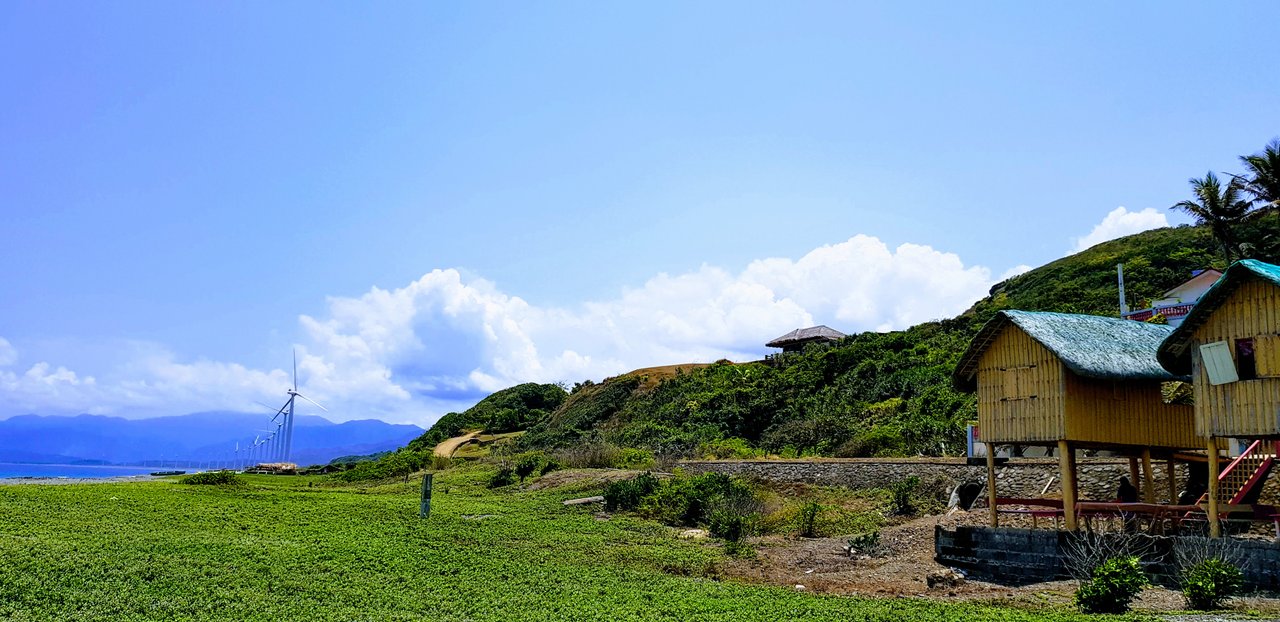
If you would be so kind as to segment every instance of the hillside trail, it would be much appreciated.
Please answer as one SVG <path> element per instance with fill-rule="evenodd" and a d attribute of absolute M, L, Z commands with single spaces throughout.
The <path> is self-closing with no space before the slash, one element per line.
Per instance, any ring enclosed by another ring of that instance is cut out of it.
<path fill-rule="evenodd" d="M 449 458 L 462 446 L 475 440 L 481 434 L 478 431 L 447 439 L 436 445 L 432 452 L 434 456 Z"/>

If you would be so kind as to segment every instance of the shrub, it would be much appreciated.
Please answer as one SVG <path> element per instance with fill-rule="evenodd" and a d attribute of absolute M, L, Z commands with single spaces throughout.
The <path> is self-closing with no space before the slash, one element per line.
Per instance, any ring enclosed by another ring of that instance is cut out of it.
<path fill-rule="evenodd" d="M 919 478 L 915 476 L 910 476 L 905 479 L 894 484 L 890 488 L 891 496 L 892 512 L 897 515 L 912 515 L 916 510 L 913 499 L 913 494 L 919 485 Z"/>
<path fill-rule="evenodd" d="M 749 535 L 749 517 L 734 511 L 726 507 L 721 507 L 710 512 L 706 517 L 707 528 L 711 535 L 725 540 L 729 542 L 740 542 L 744 536 Z"/>
<path fill-rule="evenodd" d="M 513 469 L 515 474 L 519 479 L 521 483 L 528 477 L 535 474 L 540 475 L 555 469 L 544 470 L 552 463 L 543 452 L 536 451 L 526 453 L 516 457 L 514 461 Z"/>
<path fill-rule="evenodd" d="M 633 479 L 616 481 L 607 484 L 603 493 L 606 510 L 610 511 L 623 510 L 636 510 L 645 498 L 653 493 L 659 486 L 658 480 L 648 473 L 642 473 Z"/>
<path fill-rule="evenodd" d="M 209 471 L 196 473 L 182 477 L 178 483 L 192 485 L 207 485 L 236 486 L 245 484 L 244 480 L 233 472 L 224 470 L 220 471 Z"/>
<path fill-rule="evenodd" d="M 744 459 L 762 457 L 764 452 L 758 449 L 752 448 L 745 439 L 733 437 L 708 441 L 701 444 L 698 451 L 706 459 Z"/>
<path fill-rule="evenodd" d="M 1148 582 L 1137 557 L 1130 556 L 1109 559 L 1093 570 L 1091 579 L 1083 583 L 1075 594 L 1076 605 L 1085 613 L 1102 613 L 1119 614 L 1127 611 L 1131 602 Z"/>
<path fill-rule="evenodd" d="M 649 451 L 637 448 L 625 448 L 618 451 L 614 461 L 614 466 L 618 468 L 631 469 L 652 469 L 655 465 L 654 455 Z"/>
<path fill-rule="evenodd" d="M 875 555 L 880 550 L 880 533 L 878 530 L 864 533 L 854 536 L 848 539 L 845 549 L 847 554 L 852 557 L 854 553 L 859 553 L 867 555 Z"/>
<path fill-rule="evenodd" d="M 1219 609 L 1227 599 L 1238 594 L 1243 586 L 1243 575 L 1239 568 L 1232 563 L 1219 559 L 1208 559 L 1182 572 L 1181 578 L 1183 594 L 1190 608 L 1200 610 Z"/>
<path fill-rule="evenodd" d="M 448 456 L 442 456 L 433 454 L 431 458 L 431 469 L 436 471 L 448 469 L 452 463 L 452 458 Z"/>
<path fill-rule="evenodd" d="M 487 484 L 488 488 L 497 488 L 511 485 L 517 483 L 518 479 L 514 469 L 510 467 L 503 467 L 494 473 L 489 480 Z"/>
<path fill-rule="evenodd" d="M 570 468 L 612 468 L 616 463 L 620 450 L 612 444 L 597 441 L 589 442 L 560 450 L 556 454 L 556 460 Z"/>
<path fill-rule="evenodd" d="M 817 537 L 818 533 L 817 525 L 818 517 L 822 510 L 822 505 L 812 501 L 805 504 L 801 509 L 799 515 L 799 523 L 798 527 L 800 536 L 808 538 Z"/>

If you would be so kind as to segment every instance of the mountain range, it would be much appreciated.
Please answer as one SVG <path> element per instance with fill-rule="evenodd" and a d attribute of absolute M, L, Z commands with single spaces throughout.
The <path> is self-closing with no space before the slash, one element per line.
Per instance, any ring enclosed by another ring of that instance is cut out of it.
<path fill-rule="evenodd" d="M 55 416 L 21 415 L 0 421 L 0 462 L 41 463 L 98 463 L 129 464 L 159 461 L 200 462 L 230 459 L 237 445 L 246 448 L 269 427 L 269 416 L 252 413 L 216 411 L 145 419 L 131 419 L 99 415 Z M 375 453 L 398 448 L 424 432 L 415 425 L 391 424 L 376 420 L 356 420 L 336 423 L 318 416 L 298 415 L 295 420 L 292 461 L 302 465 L 326 463 L 339 456 Z"/>

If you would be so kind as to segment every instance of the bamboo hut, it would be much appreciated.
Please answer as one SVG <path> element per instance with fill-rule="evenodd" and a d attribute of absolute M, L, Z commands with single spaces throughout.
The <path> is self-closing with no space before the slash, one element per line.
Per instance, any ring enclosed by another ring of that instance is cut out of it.
<path fill-rule="evenodd" d="M 1252 259 L 1234 262 L 1193 308 L 1181 325 L 1161 344 L 1157 358 L 1170 373 L 1191 375 L 1194 388 L 1196 434 L 1208 438 L 1224 437 L 1255 440 L 1231 466 L 1240 481 L 1229 478 L 1220 481 L 1218 452 L 1210 447 L 1208 499 L 1211 533 L 1220 535 L 1219 516 L 1220 495 L 1233 504 L 1247 500 L 1254 489 L 1260 489 L 1276 459 L 1277 443 L 1280 438 L 1280 267 Z"/>
<path fill-rule="evenodd" d="M 1062 477 L 1064 518 L 1068 529 L 1075 529 L 1076 481 L 1074 451 L 1081 448 L 1118 449 L 1130 454 L 1136 482 L 1136 455 L 1142 456 L 1147 501 L 1153 501 L 1151 459 L 1153 448 L 1171 457 L 1174 450 L 1206 447 L 1204 439 L 1195 434 L 1192 407 L 1164 402 L 1161 383 L 1183 379 L 1162 367 L 1155 357 L 1159 345 L 1174 331 L 1171 327 L 1097 316 L 1008 310 L 1000 312 L 979 331 L 957 366 L 953 379 L 958 389 L 977 392 L 980 435 L 987 446 L 988 492 L 992 526 L 997 524 L 993 444 L 1038 445 L 1056 447 Z"/>
<path fill-rule="evenodd" d="M 781 348 L 784 353 L 799 352 L 803 350 L 806 345 L 813 343 L 833 343 L 845 337 L 845 334 L 824 325 L 796 329 L 766 343 L 766 347 Z"/>

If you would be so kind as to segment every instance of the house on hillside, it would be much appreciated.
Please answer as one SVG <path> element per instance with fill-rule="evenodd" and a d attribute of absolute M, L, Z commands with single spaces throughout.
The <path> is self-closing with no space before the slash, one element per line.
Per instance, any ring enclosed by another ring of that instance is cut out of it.
<path fill-rule="evenodd" d="M 1223 274 L 1214 268 L 1194 271 L 1191 279 L 1165 292 L 1161 298 L 1152 302 L 1150 308 L 1122 313 L 1125 319 L 1145 322 L 1157 314 L 1164 316 L 1170 326 L 1178 326 L 1198 301 Z"/>
<path fill-rule="evenodd" d="M 782 349 L 783 353 L 797 352 L 802 351 L 805 346 L 812 343 L 833 343 L 846 336 L 845 334 L 823 325 L 798 329 L 767 342 L 766 347 Z"/>
<path fill-rule="evenodd" d="M 1277 458 L 1280 447 L 1280 266 L 1253 260 L 1240 260 L 1229 267 L 1158 349 L 1158 360 L 1170 373 L 1191 376 L 1194 388 L 1196 434 L 1203 437 L 1244 439 L 1251 441 L 1219 478 L 1218 452 L 1210 451 L 1208 503 L 1213 535 L 1219 535 L 1219 504 L 1223 501 L 1233 505 L 1254 503 Z"/>
<path fill-rule="evenodd" d="M 1142 482 L 1147 501 L 1154 501 L 1152 456 L 1172 460 L 1176 450 L 1206 447 L 1206 439 L 1196 434 L 1193 407 L 1164 402 L 1161 383 L 1186 378 L 1165 369 L 1155 357 L 1159 346 L 1174 331 L 1173 327 L 1088 315 L 1008 310 L 1000 312 L 977 333 L 952 376 L 957 389 L 977 393 L 980 436 L 990 449 L 994 444 L 1036 445 L 1054 447 L 1059 458 L 1063 489 L 1063 513 L 1068 529 L 1075 529 L 1075 450 L 1085 448 L 1108 449 L 1130 454 L 1135 484 Z M 988 492 L 992 526 L 997 526 L 994 451 L 987 451 Z M 1140 455 L 1145 473 L 1141 480 L 1137 475 L 1137 459 Z"/>

